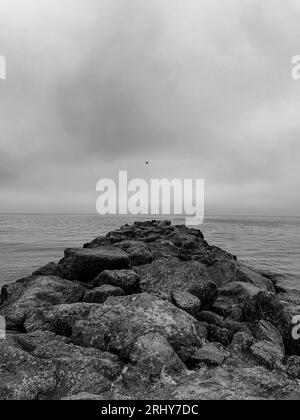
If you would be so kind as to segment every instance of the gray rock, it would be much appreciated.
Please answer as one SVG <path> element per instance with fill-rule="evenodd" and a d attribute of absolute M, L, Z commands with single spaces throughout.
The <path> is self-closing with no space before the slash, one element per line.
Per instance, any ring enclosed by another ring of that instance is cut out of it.
<path fill-rule="evenodd" d="M 214 311 L 218 314 L 226 318 L 227 317 L 239 322 L 243 321 L 246 317 L 245 316 L 245 307 L 249 306 L 249 302 L 262 291 L 258 288 L 250 284 L 238 282 L 233 282 L 224 287 L 219 290 L 219 297 L 213 307 Z"/>
<path fill-rule="evenodd" d="M 202 345 L 201 326 L 193 317 L 169 303 L 147 294 L 141 294 L 139 295 L 114 298 L 109 298 L 104 304 L 93 308 L 87 317 L 82 321 L 77 322 L 73 327 L 72 341 L 79 345 L 94 347 L 117 354 L 123 359 L 128 359 L 132 347 L 140 337 L 154 332 L 162 335 L 162 337 L 166 338 L 177 354 L 180 354 L 182 348 Z"/>
<path fill-rule="evenodd" d="M 205 363 L 209 365 L 222 365 L 226 360 L 229 356 L 229 354 L 222 346 L 217 343 L 208 343 L 210 344 L 206 344 L 201 348 L 195 349 L 195 350 L 192 356 L 193 362 L 201 363 Z"/>
<path fill-rule="evenodd" d="M 157 258 L 152 264 L 134 268 L 140 277 L 141 281 L 141 291 L 149 293 L 167 292 L 174 291 L 187 292 L 194 295 L 199 298 L 204 308 L 211 305 L 217 297 L 217 289 L 216 285 L 212 283 L 205 266 L 197 261 L 181 261 L 177 258 L 169 257 L 171 258 Z"/>
<path fill-rule="evenodd" d="M 77 303 L 75 304 L 68 304 L 58 305 L 51 307 L 33 309 L 27 316 L 24 326 L 28 332 L 32 332 L 40 330 L 53 332 L 58 335 L 69 337 L 72 335 L 72 329 L 75 323 L 79 320 L 86 319 L 93 308 L 100 306 L 97 304 Z"/>
<path fill-rule="evenodd" d="M 64 303 L 70 303 L 77 302 L 83 297 L 85 290 L 83 287 L 73 282 L 68 281 L 61 278 L 49 276 L 38 276 L 25 279 L 15 284 L 6 286 L 2 292 L 4 303 L 0 310 L 0 315 L 5 317 L 8 329 L 22 330 L 24 323 L 29 312 L 33 309 L 56 305 Z"/>
<path fill-rule="evenodd" d="M 186 292 L 173 292 L 172 294 L 172 298 L 174 305 L 181 309 L 185 311 L 197 319 L 198 316 L 201 310 L 201 302 L 197 297 Z"/>
<path fill-rule="evenodd" d="M 173 379 L 179 376 L 186 368 L 166 339 L 157 333 L 152 333 L 138 338 L 131 351 L 129 357 L 130 361 L 139 368 L 140 371 L 149 378 L 159 378 L 163 375 L 167 375 Z"/>
<path fill-rule="evenodd" d="M 300 379 L 300 357 L 298 356 L 292 356 L 286 358 L 286 368 L 287 374 L 291 377 L 295 379 Z"/>
<path fill-rule="evenodd" d="M 84 296 L 83 302 L 90 303 L 96 303 L 101 304 L 105 302 L 109 297 L 114 296 L 124 296 L 125 294 L 123 290 L 119 287 L 115 287 L 110 285 L 105 284 L 92 290 L 86 292 Z"/>
<path fill-rule="evenodd" d="M 264 320 L 260 320 L 253 328 L 254 336 L 258 341 L 266 341 L 272 344 L 273 346 L 278 348 L 281 352 L 285 353 L 285 351 L 283 339 L 278 329 L 275 327 L 270 323 Z"/>
<path fill-rule="evenodd" d="M 95 287 L 99 287 L 105 284 L 110 285 L 123 289 L 126 294 L 134 294 L 140 291 L 140 280 L 138 275 L 134 271 L 130 270 L 113 270 L 115 271 L 106 270 L 97 277 L 93 282 Z"/>
<path fill-rule="evenodd" d="M 133 266 L 137 266 L 151 263 L 153 260 L 153 256 L 151 251 L 144 242 L 138 241 L 123 241 L 117 244 L 114 246 L 118 247 L 124 251 L 129 255 L 130 260 L 130 264 Z"/>
<path fill-rule="evenodd" d="M 292 355 L 300 355 L 300 340 L 295 340 L 292 333 L 294 328 L 293 320 L 294 316 L 300 315 L 300 307 L 289 301 L 279 300 L 278 297 L 273 294 L 265 292 L 261 292 L 250 302 L 247 308 L 246 315 L 249 320 L 258 321 L 263 319 L 267 321 L 277 328 L 284 341 L 284 343 L 287 354 Z"/>
<path fill-rule="evenodd" d="M 208 340 L 211 342 L 216 342 L 221 344 L 226 347 L 228 347 L 232 341 L 234 335 L 232 331 L 230 331 L 227 329 L 223 328 L 223 329 L 218 327 L 214 325 L 209 325 L 208 328 Z"/>
<path fill-rule="evenodd" d="M 261 364 L 272 370 L 273 369 L 281 367 L 283 362 L 284 356 L 283 352 L 278 347 L 274 347 L 270 342 L 265 341 L 261 341 L 252 345 L 250 351 L 256 360 Z"/>
<path fill-rule="evenodd" d="M 64 274 L 64 277 L 71 280 L 76 280 L 87 283 L 91 281 L 102 272 L 106 270 L 116 270 L 129 268 L 130 262 L 129 255 L 120 249 L 114 246 L 106 245 L 108 246 L 101 246 L 97 248 L 73 249 L 67 249 L 65 252 L 65 257 L 59 264 Z"/>

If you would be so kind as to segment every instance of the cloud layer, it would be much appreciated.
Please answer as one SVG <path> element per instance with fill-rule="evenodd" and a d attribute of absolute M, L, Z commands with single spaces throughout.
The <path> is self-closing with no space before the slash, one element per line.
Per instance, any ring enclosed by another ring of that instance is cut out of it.
<path fill-rule="evenodd" d="M 205 178 L 207 213 L 234 214 L 299 215 L 300 204 L 299 191 L 300 120 L 298 114 L 300 103 L 300 83 L 291 79 L 291 57 L 300 53 L 300 6 L 298 0 L 223 0 L 90 0 L 0 0 L 0 54 L 6 55 L 8 80 L 0 82 L 0 211 L 83 211 L 94 212 L 96 199 L 95 187 L 99 178 L 115 177 L 120 169 L 128 169 L 131 177 L 190 177 Z M 151 160 L 151 165 L 145 168 L 144 159 Z"/>

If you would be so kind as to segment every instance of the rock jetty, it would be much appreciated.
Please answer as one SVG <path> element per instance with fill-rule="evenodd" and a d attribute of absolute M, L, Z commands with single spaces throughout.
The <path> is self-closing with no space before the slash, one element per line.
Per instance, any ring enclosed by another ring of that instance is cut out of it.
<path fill-rule="evenodd" d="M 50 263 L 35 272 L 29 277 L 3 287 L 1 293 L 0 314 L 6 321 L 6 338 L 0 341 L 0 400 L 69 400 L 162 399 L 232 400 L 265 399 L 300 399 L 300 342 L 293 333 L 295 316 L 300 315 L 300 292 L 286 290 L 278 286 L 271 273 L 262 273 L 240 263 L 235 256 L 208 244 L 200 231 L 182 226 L 172 226 L 171 222 L 148 221 L 135 223 L 98 238 L 79 249 L 67 249 L 63 258 L 58 264 Z"/>

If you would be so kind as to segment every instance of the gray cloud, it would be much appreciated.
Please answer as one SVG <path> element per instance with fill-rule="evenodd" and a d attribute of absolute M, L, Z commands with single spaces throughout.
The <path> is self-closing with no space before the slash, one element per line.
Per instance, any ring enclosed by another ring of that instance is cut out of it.
<path fill-rule="evenodd" d="M 300 84 L 290 78 L 290 59 L 300 50 L 299 3 L 295 0 L 251 0 L 226 0 L 222 3 L 216 0 L 129 0 L 44 0 L 0 0 L 0 53 L 6 55 L 8 64 L 8 80 L 0 83 L 0 193 L 4 211 L 94 211 L 96 181 L 101 177 L 116 176 L 118 169 L 128 169 L 133 177 L 205 177 L 207 186 L 207 210 L 212 213 L 299 214 L 299 136 L 300 124 L 297 111 L 300 100 Z M 151 166 L 146 170 L 143 164 L 145 158 L 151 160 Z"/>

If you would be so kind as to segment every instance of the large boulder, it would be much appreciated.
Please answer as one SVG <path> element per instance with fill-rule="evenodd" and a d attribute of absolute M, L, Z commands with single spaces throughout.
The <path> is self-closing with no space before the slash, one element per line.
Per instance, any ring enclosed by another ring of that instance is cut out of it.
<path fill-rule="evenodd" d="M 55 367 L 48 361 L 39 360 L 12 343 L 8 340 L 0 340 L 0 400 L 25 400 L 46 399 L 55 392 L 57 384 L 56 371 Z"/>
<path fill-rule="evenodd" d="M 300 316 L 300 306 L 297 305 L 298 300 L 291 302 L 288 298 L 284 301 L 284 296 L 277 296 L 271 293 L 265 292 L 261 292 L 250 301 L 247 307 L 246 316 L 254 321 L 258 321 L 263 320 L 267 321 L 277 329 L 283 339 L 287 355 L 300 355 L 300 340 L 295 339 L 293 336 L 293 331 L 295 326 L 293 322 L 295 316 Z"/>
<path fill-rule="evenodd" d="M 139 337 L 152 333 L 159 333 L 162 337 L 166 338 L 177 354 L 180 354 L 183 348 L 193 346 L 202 346 L 202 339 L 201 326 L 195 318 L 171 304 L 148 294 L 137 295 L 115 298 L 110 298 L 102 305 L 93 308 L 90 312 L 88 316 L 77 322 L 73 327 L 72 341 L 76 344 L 88 347 L 96 347 L 103 351 L 109 351 L 119 355 L 123 359 L 127 360 L 134 344 L 135 344 Z"/>
<path fill-rule="evenodd" d="M 204 363 L 208 365 L 222 365 L 226 360 L 229 356 L 229 354 L 224 347 L 217 343 L 208 343 L 201 348 L 195 349 L 192 355 L 192 360 L 195 364 L 199 364 Z"/>
<path fill-rule="evenodd" d="M 64 277 L 71 280 L 76 280 L 87 283 L 91 281 L 102 272 L 106 270 L 116 270 L 129 268 L 130 262 L 129 255 L 117 247 L 108 245 L 90 249 L 89 248 L 81 249 L 67 249 L 65 252 L 65 258 L 59 263 L 60 267 L 64 274 Z"/>
<path fill-rule="evenodd" d="M 270 343 L 273 347 L 279 349 L 284 355 L 285 351 L 284 344 L 282 336 L 278 329 L 273 325 L 270 322 L 263 320 L 258 321 L 253 327 L 253 333 L 255 338 L 259 341 L 264 341 Z"/>
<path fill-rule="evenodd" d="M 185 366 L 168 342 L 166 338 L 157 333 L 151 333 L 144 336 L 139 337 L 132 349 L 129 356 L 131 363 L 137 366 L 141 372 L 149 378 L 160 378 L 162 374 L 174 379 L 187 369 Z"/>
<path fill-rule="evenodd" d="M 211 307 L 218 295 L 218 291 L 216 285 L 211 280 L 204 265 L 196 261 L 182 261 L 177 258 L 172 257 L 170 258 L 160 258 L 155 260 L 152 264 L 134 268 L 140 278 L 141 291 L 149 293 L 167 292 L 174 291 L 187 292 L 194 295 L 200 299 L 203 308 Z"/>
<path fill-rule="evenodd" d="M 7 329 L 22 330 L 24 323 L 29 312 L 33 309 L 56 305 L 66 303 L 78 302 L 84 295 L 85 289 L 80 285 L 58 277 L 46 276 L 33 276 L 11 285 L 5 286 L 2 290 L 2 301 L 3 305 L 0 309 L 0 315 L 4 316 L 6 320 Z"/>
<path fill-rule="evenodd" d="M 112 382 L 122 373 L 123 365 L 117 356 L 94 349 L 86 349 L 69 344 L 64 338 L 48 332 L 37 331 L 31 334 L 17 335 L 10 338 L 7 344 L 0 343 L 1 352 L 0 359 L 0 398 L 5 399 L 60 399 L 74 394 L 83 393 L 99 394 L 110 389 Z"/>
<path fill-rule="evenodd" d="M 261 292 L 261 289 L 248 283 L 236 282 L 232 282 L 227 285 L 219 290 L 219 296 L 213 307 L 214 311 L 221 316 L 230 318 L 236 321 L 243 321 L 246 319 L 245 312 L 245 306 L 247 306 L 251 300 Z"/>
<path fill-rule="evenodd" d="M 129 256 L 131 265 L 133 266 L 137 266 L 147 264 L 152 262 L 153 258 L 152 252 L 149 248 L 144 242 L 140 241 L 123 241 L 121 242 L 116 244 L 115 246 L 121 249 L 126 252 Z"/>
<path fill-rule="evenodd" d="M 201 302 L 197 297 L 186 292 L 173 292 L 172 294 L 172 298 L 174 305 L 181 309 L 185 311 L 196 318 L 198 317 L 201 310 Z"/>
<path fill-rule="evenodd" d="M 87 318 L 93 308 L 97 308 L 99 304 L 81 303 L 77 303 L 75 304 L 63 304 L 50 307 L 34 309 L 28 313 L 24 325 L 27 332 L 32 332 L 40 330 L 53 332 L 58 335 L 69 337 L 72 335 L 72 329 L 75 323 L 79 320 Z"/>

